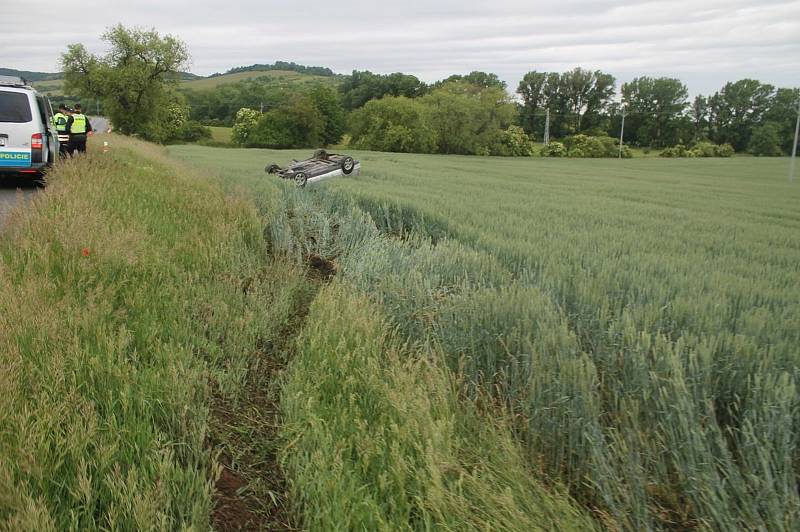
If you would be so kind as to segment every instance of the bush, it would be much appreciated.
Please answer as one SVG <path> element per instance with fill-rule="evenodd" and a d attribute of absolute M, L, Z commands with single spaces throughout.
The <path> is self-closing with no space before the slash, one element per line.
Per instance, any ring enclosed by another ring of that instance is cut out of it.
<path fill-rule="evenodd" d="M 700 157 L 704 158 L 717 157 L 730 157 L 736 152 L 730 144 L 726 143 L 721 145 L 717 145 L 711 142 L 705 141 L 701 141 L 694 144 L 691 149 L 687 149 L 684 145 L 680 144 L 673 147 L 664 148 L 659 156 L 670 158 L 689 158 Z"/>
<path fill-rule="evenodd" d="M 731 157 L 735 154 L 735 150 L 733 146 L 729 143 L 726 143 L 716 146 L 715 151 L 715 155 L 718 157 Z"/>
<path fill-rule="evenodd" d="M 575 158 L 613 158 L 621 156 L 619 146 L 616 140 L 606 135 L 591 136 L 583 134 L 578 134 L 564 138 L 564 144 L 567 149 L 568 157 Z M 623 147 L 622 154 L 623 159 L 632 157 L 632 153 L 627 147 Z"/>
<path fill-rule="evenodd" d="M 541 157 L 567 157 L 567 149 L 563 143 L 556 141 L 551 141 L 548 145 L 543 147 L 541 151 Z"/>
<path fill-rule="evenodd" d="M 778 125 L 772 122 L 768 122 L 753 130 L 748 150 L 752 154 L 758 156 L 778 156 L 782 155 L 780 136 L 780 130 Z"/>
<path fill-rule="evenodd" d="M 570 136 L 564 139 L 564 144 L 567 149 L 568 157 L 581 157 L 598 158 L 612 155 L 606 153 L 606 145 L 597 137 L 593 137 L 581 134 Z M 611 147 L 613 152 L 613 140 Z"/>
<path fill-rule="evenodd" d="M 663 149 L 660 155 L 661 157 L 672 158 L 676 158 L 687 157 L 687 150 L 685 146 L 681 144 L 676 145 L 676 146 Z"/>
<path fill-rule="evenodd" d="M 245 145 L 249 147 L 262 147 L 279 149 L 315 147 L 325 142 L 325 118 L 315 104 L 314 100 L 306 95 L 295 95 L 290 102 L 263 114 L 251 131 Z"/>
<path fill-rule="evenodd" d="M 210 128 L 203 125 L 196 121 L 188 121 L 181 126 L 180 126 L 171 139 L 168 140 L 171 142 L 197 142 L 201 140 L 207 140 L 212 138 L 212 133 Z"/>
<path fill-rule="evenodd" d="M 700 141 L 702 142 L 697 142 L 691 150 L 696 157 L 715 157 L 718 147 L 714 144 L 710 142 L 704 141 Z"/>
<path fill-rule="evenodd" d="M 379 100 L 373 100 L 351 114 L 350 126 L 354 145 L 359 148 L 379 151 L 430 153 L 436 152 L 436 138 L 426 107 L 419 101 L 401 96 L 399 97 L 385 97 Z"/>
<path fill-rule="evenodd" d="M 252 130 L 255 126 L 262 114 L 255 110 L 246 108 L 241 108 L 236 114 L 235 121 L 233 126 L 231 139 L 233 143 L 240 145 L 245 145 L 247 142 Z"/>
<path fill-rule="evenodd" d="M 512 125 L 501 133 L 500 138 L 500 143 L 496 145 L 494 155 L 509 156 L 533 156 L 535 151 L 534 143 L 521 127 Z"/>

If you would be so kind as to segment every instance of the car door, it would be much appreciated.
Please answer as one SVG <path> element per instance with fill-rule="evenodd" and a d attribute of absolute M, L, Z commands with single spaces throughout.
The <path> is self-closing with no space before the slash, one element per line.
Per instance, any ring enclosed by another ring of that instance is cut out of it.
<path fill-rule="evenodd" d="M 37 95 L 37 102 L 39 107 L 44 129 L 44 133 L 46 137 L 46 143 L 47 149 L 44 155 L 44 162 L 52 162 L 54 154 L 58 153 L 58 139 L 57 132 L 53 123 L 53 112 L 51 104 L 48 98 L 42 95 Z"/>
<path fill-rule="evenodd" d="M 0 88 L 0 166 L 7 167 L 31 167 L 31 136 L 34 132 L 33 128 L 34 115 L 32 110 L 31 99 L 27 92 Z"/>

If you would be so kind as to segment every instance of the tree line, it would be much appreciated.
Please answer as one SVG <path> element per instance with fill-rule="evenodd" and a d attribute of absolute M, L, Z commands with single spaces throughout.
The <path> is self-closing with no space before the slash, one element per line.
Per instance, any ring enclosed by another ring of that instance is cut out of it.
<path fill-rule="evenodd" d="M 605 153 L 620 133 L 624 118 L 624 140 L 629 146 L 692 148 L 699 143 L 730 146 L 738 152 L 750 151 L 758 155 L 778 155 L 790 152 L 800 91 L 747 79 L 726 83 L 718 92 L 689 99 L 687 86 L 677 78 L 641 76 L 622 84 L 618 95 L 616 77 L 603 71 L 577 68 L 564 72 L 527 72 L 512 95 L 496 74 L 477 71 L 428 84 L 408 73 L 380 74 L 357 70 L 346 76 L 335 76 L 330 69 L 279 62 L 269 65 L 254 65 L 228 71 L 286 69 L 325 77 L 309 83 L 266 78 L 252 79 L 204 90 L 179 90 L 177 82 L 189 56 L 182 41 L 150 31 L 131 30 L 118 25 L 104 35 L 112 50 L 101 58 L 88 53 L 82 45 L 71 45 L 62 58 L 67 88 L 80 95 L 98 97 L 118 130 L 160 142 L 189 141 L 210 135 L 204 125 L 237 125 L 234 139 L 242 145 L 274 147 L 310 147 L 347 141 L 358 148 L 429 153 L 524 155 L 532 153 L 532 142 L 544 140 L 546 126 L 551 139 L 565 139 L 579 135 L 600 138 L 589 150 L 583 137 L 565 144 L 579 147 L 574 153 Z M 676 149 L 672 153 L 710 153 L 706 146 L 698 150 Z"/>
<path fill-rule="evenodd" d="M 737 152 L 749 151 L 757 155 L 782 155 L 790 152 L 800 90 L 781 88 L 752 79 L 727 82 L 718 92 L 689 99 L 687 85 L 675 78 L 642 76 L 622 84 L 618 95 L 616 78 L 608 73 L 577 68 L 566 72 L 528 72 L 520 82 L 514 98 L 495 74 L 477 71 L 466 75 L 456 75 L 429 85 L 412 75 L 400 73 L 384 75 L 356 70 L 339 85 L 338 98 L 344 122 L 341 126 L 357 148 L 430 153 L 506 154 L 508 144 L 519 128 L 532 140 L 542 141 L 546 125 L 551 139 L 563 139 L 578 135 L 618 138 L 624 122 L 624 142 L 631 146 L 661 148 L 694 146 L 699 143 L 730 146 Z M 257 82 L 228 89 L 231 93 L 241 91 L 240 103 L 264 90 Z M 238 103 L 228 100 L 228 117 Z M 528 153 L 528 146 L 510 151 L 520 154 Z M 227 97 L 221 93 L 214 96 L 222 101 Z M 679 149 L 671 153 L 692 153 Z M 700 152 L 708 153 L 708 148 L 701 147 Z"/>
<path fill-rule="evenodd" d="M 687 86 L 678 79 L 665 77 L 638 77 L 621 85 L 621 102 L 616 100 L 616 80 L 611 74 L 578 68 L 564 73 L 529 72 L 522 78 L 517 91 L 522 101 L 520 120 L 526 132 L 542 138 L 547 115 L 550 111 L 550 134 L 556 138 L 581 133 L 620 135 L 623 113 L 625 117 L 625 141 L 635 146 L 668 147 L 708 141 L 718 144 L 730 144 L 737 152 L 751 149 L 761 155 L 777 155 L 790 152 L 800 90 L 780 88 L 751 79 L 728 82 L 720 90 L 709 96 L 699 95 L 690 102 Z M 769 137 L 770 146 L 763 146 L 765 137 Z"/>

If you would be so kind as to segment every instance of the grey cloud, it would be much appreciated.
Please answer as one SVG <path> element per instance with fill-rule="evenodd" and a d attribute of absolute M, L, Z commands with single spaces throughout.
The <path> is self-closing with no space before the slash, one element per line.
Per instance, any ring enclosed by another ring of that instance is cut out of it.
<path fill-rule="evenodd" d="M 379 72 L 406 71 L 430 82 L 452 73 L 478 69 L 496 72 L 513 88 L 526 70 L 561 70 L 578 66 L 609 71 L 622 82 L 639 74 L 679 76 L 695 93 L 716 91 L 724 82 L 750 76 L 782 86 L 800 86 L 800 1 L 767 1 L 724 0 L 655 2 L 568 0 L 553 2 L 446 0 L 431 2 L 416 0 L 391 0 L 384 2 L 341 0 L 333 4 L 317 0 L 292 2 L 270 1 L 213 2 L 133 0 L 124 4 L 97 0 L 85 0 L 82 11 L 65 11 L 59 2 L 44 0 L 40 9 L 32 10 L 21 0 L 4 0 L 0 31 L 0 65 L 30 70 L 54 70 L 67 43 L 84 42 L 91 51 L 102 52 L 100 37 L 105 28 L 116 23 L 149 27 L 181 37 L 189 45 L 194 73 L 207 74 L 242 65 L 280 60 L 327 66 L 342 72 L 363 68 Z M 40 12 L 64 13 L 59 19 L 41 21 Z"/>

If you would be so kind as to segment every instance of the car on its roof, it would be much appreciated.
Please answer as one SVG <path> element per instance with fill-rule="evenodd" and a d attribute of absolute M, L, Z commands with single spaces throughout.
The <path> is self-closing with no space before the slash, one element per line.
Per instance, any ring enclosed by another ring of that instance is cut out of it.
<path fill-rule="evenodd" d="M 360 173 L 360 162 L 348 155 L 340 154 L 331 154 L 323 149 L 317 149 L 312 158 L 299 161 L 295 160 L 285 168 L 273 163 L 264 168 L 267 173 L 276 175 L 283 179 L 292 179 L 298 187 L 303 187 L 308 183 L 315 183 L 333 177 Z"/>
<path fill-rule="evenodd" d="M 33 176 L 41 176 L 52 163 L 59 152 L 59 138 L 52 121 L 53 113 L 49 99 L 28 85 L 22 78 L 10 76 L 0 76 L 0 174 L 29 174 Z"/>

